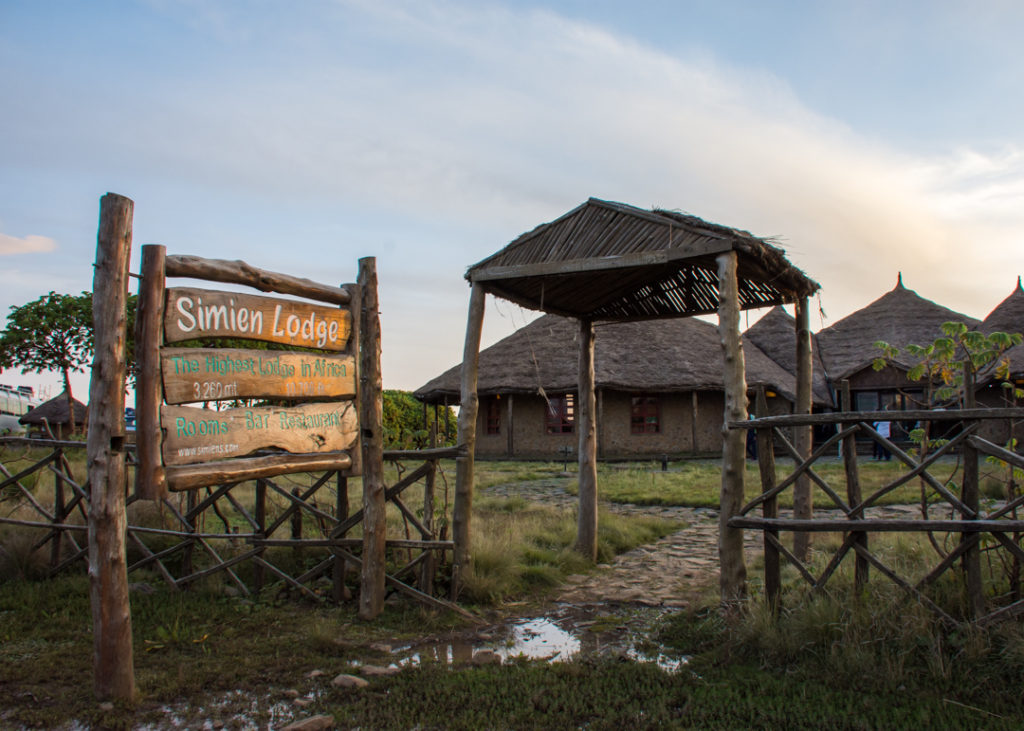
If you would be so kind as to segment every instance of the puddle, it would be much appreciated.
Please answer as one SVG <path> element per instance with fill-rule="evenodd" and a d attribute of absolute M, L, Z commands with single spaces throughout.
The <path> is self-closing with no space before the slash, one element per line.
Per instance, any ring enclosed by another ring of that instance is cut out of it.
<path fill-rule="evenodd" d="M 655 624 L 665 612 L 662 608 L 601 605 L 591 606 L 560 605 L 544 615 L 517 619 L 482 630 L 474 637 L 455 637 L 396 648 L 393 652 L 397 666 L 411 666 L 429 662 L 437 662 L 455 665 L 468 664 L 489 657 L 492 662 L 510 660 L 519 658 L 552 662 L 561 662 L 587 656 L 618 656 L 641 662 L 653 662 L 666 671 L 673 672 L 684 666 L 689 658 L 666 654 L 649 640 Z"/>

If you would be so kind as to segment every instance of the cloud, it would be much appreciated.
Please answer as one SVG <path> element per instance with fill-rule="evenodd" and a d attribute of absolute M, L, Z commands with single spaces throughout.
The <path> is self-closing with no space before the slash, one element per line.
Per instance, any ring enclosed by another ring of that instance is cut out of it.
<path fill-rule="evenodd" d="M 117 179 L 174 181 L 210 208 L 229 197 L 251 213 L 255 241 L 267 209 L 293 210 L 301 233 L 317 222 L 359 218 L 367 247 L 393 241 L 393 277 L 416 267 L 463 311 L 463 269 L 540 222 L 551 220 L 592 195 L 644 206 L 675 208 L 763 236 L 778 236 L 794 262 L 823 285 L 822 302 L 832 321 L 865 304 L 895 284 L 897 271 L 923 295 L 976 316 L 986 314 L 1012 287 L 1011 273 L 1024 273 L 1024 141 L 1001 144 L 964 139 L 955 148 L 907 152 L 811 108 L 782 77 L 683 48 L 667 52 L 613 30 L 543 10 L 426 0 L 386 3 L 341 1 L 312 5 L 293 19 L 285 13 L 264 21 L 241 5 L 226 4 L 192 22 L 196 3 L 157 2 L 159 9 L 206 38 L 188 35 L 191 64 L 159 58 L 154 70 L 132 58 L 123 87 L 98 88 L 88 81 L 99 71 L 81 59 L 60 80 L 19 76 L 2 82 L 32 115 L 12 120 L 0 152 L 15 165 L 97 171 Z M 317 261 L 320 254 L 297 243 L 287 251 L 298 261 Z M 27 242 L 4 237 L 0 254 L 24 252 Z M 430 270 L 425 243 L 435 246 L 445 271 Z M 417 328 L 414 317 L 391 320 L 395 333 Z M 413 300 L 391 305 L 392 312 L 416 312 Z M 900 114 L 900 109 L 878 108 L 877 115 Z M 121 104 L 127 88 L 134 104 Z"/>
<path fill-rule="evenodd" d="M 33 253 L 44 253 L 56 250 L 56 242 L 52 239 L 44 236 L 30 235 L 23 238 L 19 238 L 0 233 L 0 256 Z"/>

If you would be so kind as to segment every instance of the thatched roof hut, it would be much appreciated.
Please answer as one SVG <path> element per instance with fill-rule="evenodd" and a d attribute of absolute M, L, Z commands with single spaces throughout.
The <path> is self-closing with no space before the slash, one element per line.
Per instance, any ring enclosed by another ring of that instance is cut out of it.
<path fill-rule="evenodd" d="M 573 210 L 518 237 L 500 251 L 470 267 L 465 277 L 490 293 L 532 309 L 565 316 L 593 320 L 633 320 L 717 313 L 719 303 L 717 255 L 731 251 L 737 252 L 740 285 L 740 309 L 761 308 L 794 301 L 812 294 L 821 287 L 786 260 L 784 252 L 766 239 L 677 212 L 656 209 L 646 210 L 620 203 L 591 198 Z"/>
<path fill-rule="evenodd" d="M 977 328 L 982 332 L 989 335 L 994 332 L 1017 333 L 1024 333 L 1024 290 L 1022 286 L 1020 277 L 1018 277 L 1017 284 L 1013 292 L 998 305 L 982 322 Z M 1018 377 L 1024 373 L 1024 344 L 1011 348 L 1006 354 L 1010 361 L 1010 370 L 1012 375 Z"/>
<path fill-rule="evenodd" d="M 58 438 L 62 435 L 67 434 L 70 427 L 70 418 L 67 392 L 65 391 L 24 414 L 19 420 L 22 425 L 42 427 L 47 422 Z M 76 428 L 86 423 L 88 419 L 88 406 L 74 398 L 74 419 Z"/>
<path fill-rule="evenodd" d="M 949 321 L 960 321 L 973 328 L 980 321 L 921 297 L 915 292 L 905 287 L 900 276 L 895 288 L 867 306 L 851 314 L 817 333 L 817 340 L 823 363 L 831 381 L 836 383 L 869 366 L 882 352 L 873 346 L 876 341 L 883 341 L 900 348 L 913 344 L 926 345 L 941 335 L 940 325 Z M 915 365 L 912 359 L 902 354 L 893 360 L 897 366 L 908 369 Z"/>
<path fill-rule="evenodd" d="M 724 386 L 721 364 L 721 348 L 716 327 L 696 318 L 677 318 L 668 320 L 598 323 L 595 328 L 595 384 L 597 388 L 637 392 L 673 393 L 691 391 L 722 390 Z M 578 352 L 576 343 L 580 329 L 572 319 L 546 314 L 480 353 L 477 391 L 482 396 L 511 393 L 536 394 L 542 389 L 547 393 L 570 392 L 577 389 Z M 777 391 L 791 402 L 795 400 L 795 377 L 752 343 L 744 348 L 748 388 L 763 387 Z M 460 366 L 456 365 L 415 391 L 416 398 L 431 403 L 457 403 L 460 395 Z"/>
<path fill-rule="evenodd" d="M 745 353 L 752 344 L 795 377 L 796 371 L 796 320 L 780 306 L 776 306 L 744 332 Z M 834 406 L 821 357 L 820 349 L 816 341 L 816 336 L 812 335 L 812 352 L 813 364 L 812 397 L 815 405 Z"/>

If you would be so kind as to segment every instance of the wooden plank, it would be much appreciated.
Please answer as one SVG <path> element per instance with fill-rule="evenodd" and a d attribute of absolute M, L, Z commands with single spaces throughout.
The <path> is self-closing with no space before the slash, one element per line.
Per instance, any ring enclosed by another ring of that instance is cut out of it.
<path fill-rule="evenodd" d="M 471 271 L 469 275 L 471 282 L 488 282 L 497 280 L 572 274 L 583 274 L 598 271 L 644 267 L 661 266 L 669 263 L 701 256 L 715 255 L 732 250 L 732 243 L 727 241 L 707 241 L 700 243 L 690 243 L 678 248 L 649 252 L 638 252 L 622 255 L 505 266 L 494 266 L 476 271 Z"/>
<path fill-rule="evenodd" d="M 329 399 L 354 397 L 356 393 L 355 362 L 354 356 L 244 349 L 166 348 L 159 352 L 165 397 L 168 404 L 177 404 L 245 398 Z"/>
<path fill-rule="evenodd" d="M 386 508 L 383 451 L 381 345 L 376 260 L 370 256 L 359 260 L 358 282 L 362 293 L 360 317 L 359 366 L 360 375 L 359 422 L 363 483 L 363 557 L 358 614 L 361 619 L 373 619 L 383 611 L 386 586 Z"/>
<path fill-rule="evenodd" d="M 350 310 L 293 300 L 194 288 L 171 288 L 167 290 L 164 317 L 164 342 L 171 343 L 205 337 L 242 338 L 333 351 L 343 351 L 347 348 L 352 324 Z"/>
<path fill-rule="evenodd" d="M 164 271 L 165 247 L 157 245 L 142 246 L 141 281 L 139 287 L 136 323 L 136 342 L 137 374 L 135 399 L 136 417 L 136 452 L 138 463 L 135 475 L 135 492 L 139 499 L 156 500 L 166 497 L 167 488 L 160 448 L 162 437 L 159 419 L 163 397 L 159 375 L 159 350 L 162 340 L 165 276 Z"/>
<path fill-rule="evenodd" d="M 166 471 L 169 489 L 173 491 L 189 490 L 216 484 L 231 483 L 284 474 L 330 470 L 347 470 L 352 464 L 352 457 L 344 451 L 331 453 L 300 455 L 276 455 L 179 466 L 169 466 Z"/>
<path fill-rule="evenodd" d="M 167 256 L 166 265 L 167 276 L 191 278 L 246 285 L 264 291 L 300 296 L 346 306 L 350 301 L 350 292 L 345 288 L 321 284 L 307 279 L 285 274 L 258 269 L 240 260 L 218 260 L 186 255 Z"/>
<path fill-rule="evenodd" d="M 752 516 L 736 516 L 729 520 L 729 526 L 741 528 L 771 529 L 785 531 L 831 532 L 842 533 L 849 531 L 890 532 L 931 532 L 1000 533 L 1024 531 L 1024 520 L 989 520 L 985 519 L 943 520 L 901 519 L 852 519 L 848 520 L 818 519 L 801 520 L 786 518 L 769 519 Z"/>
<path fill-rule="evenodd" d="M 308 403 L 295 407 L 261 407 L 232 409 L 221 411 L 180 406 L 163 406 L 161 413 L 161 422 L 166 434 L 163 445 L 164 463 L 169 466 L 214 461 L 236 456 L 240 457 L 265 448 L 277 448 L 300 454 L 338 452 L 348 449 L 355 443 L 358 428 L 356 410 L 352 402 Z"/>
<path fill-rule="evenodd" d="M 762 426 L 787 427 L 806 425 L 826 425 L 852 421 L 870 422 L 896 419 L 900 421 L 931 421 L 936 422 L 1005 419 L 1024 420 L 1024 408 L 983 408 L 935 410 L 873 411 L 838 412 L 803 415 L 798 414 L 763 417 L 748 422 L 732 420 L 726 425 L 731 429 L 745 429 L 749 427 L 757 428 Z"/>
<path fill-rule="evenodd" d="M 135 689 L 132 628 L 126 561 L 126 470 L 124 444 L 125 427 L 124 416 L 126 381 L 127 301 L 134 202 L 125 197 L 108 192 L 101 200 L 97 248 L 94 272 L 92 311 L 94 351 L 89 393 L 91 406 L 87 442 L 88 468 L 91 491 L 88 521 L 88 554 L 94 654 L 94 694 L 101 700 L 134 701 Z"/>

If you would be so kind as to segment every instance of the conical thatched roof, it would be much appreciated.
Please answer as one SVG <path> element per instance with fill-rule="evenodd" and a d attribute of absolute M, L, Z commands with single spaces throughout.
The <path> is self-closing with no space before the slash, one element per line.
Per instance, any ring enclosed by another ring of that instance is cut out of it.
<path fill-rule="evenodd" d="M 981 332 L 988 334 L 995 332 L 1014 333 L 1024 333 L 1024 289 L 1021 284 L 1021 280 L 1018 276 L 1017 285 L 1013 292 L 992 311 L 978 327 Z M 1024 344 L 1009 349 L 1006 354 L 1010 361 L 1010 370 L 1012 374 L 1024 373 Z"/>
<path fill-rule="evenodd" d="M 1024 288 L 1022 288 L 1021 280 L 1018 276 L 1017 284 L 1013 292 L 1000 303 L 982 322 L 978 329 L 987 334 L 994 332 L 1019 333 L 1024 332 Z"/>
<path fill-rule="evenodd" d="M 20 418 L 19 422 L 25 425 L 42 425 L 45 421 L 52 425 L 70 424 L 67 394 L 66 391 L 29 411 Z M 75 426 L 85 423 L 89 407 L 74 398 L 75 410 Z"/>
<path fill-rule="evenodd" d="M 796 378 L 796 320 L 780 306 L 776 306 L 743 333 L 745 350 L 753 344 Z M 833 402 L 816 337 L 812 333 L 812 365 L 813 369 L 812 394 L 813 401 L 817 404 L 832 406 Z"/>
<path fill-rule="evenodd" d="M 722 354 L 716 327 L 699 319 L 677 318 L 668 320 L 615 323 L 596 323 L 595 328 L 595 387 L 628 391 L 677 392 L 696 390 L 723 390 Z M 519 393 L 537 394 L 542 387 L 546 393 L 576 391 L 578 375 L 578 324 L 575 320 L 547 314 L 479 353 L 478 394 Z M 748 387 L 761 385 L 777 391 L 790 400 L 795 400 L 795 378 L 754 345 L 744 347 Z M 435 403 L 447 397 L 449 404 L 459 400 L 461 366 L 457 365 L 419 388 L 414 394 L 421 400 Z"/>
<path fill-rule="evenodd" d="M 498 252 L 469 268 L 466 278 L 491 293 L 532 309 L 573 317 L 598 320 L 632 320 L 716 313 L 719 300 L 716 256 L 732 251 L 737 253 L 741 309 L 759 308 L 798 300 L 817 291 L 820 286 L 787 261 L 783 251 L 765 239 L 681 213 L 657 209 L 645 210 L 624 204 L 592 198 L 557 219 L 523 234 Z"/>
<path fill-rule="evenodd" d="M 853 313 L 818 333 L 817 340 L 826 370 L 833 384 L 870 365 L 873 359 L 881 355 L 881 351 L 874 347 L 875 341 L 884 341 L 901 349 L 910 344 L 928 344 L 941 335 L 940 326 L 946 321 L 961 321 L 972 327 L 980 324 L 978 320 L 954 311 L 921 297 L 914 291 L 904 287 L 901 276 L 895 288 L 864 308 Z M 915 365 L 907 357 L 897 357 L 895 363 L 907 369 Z"/>

